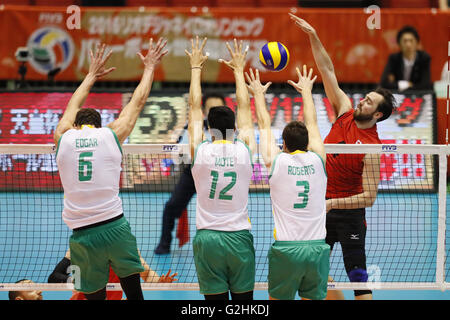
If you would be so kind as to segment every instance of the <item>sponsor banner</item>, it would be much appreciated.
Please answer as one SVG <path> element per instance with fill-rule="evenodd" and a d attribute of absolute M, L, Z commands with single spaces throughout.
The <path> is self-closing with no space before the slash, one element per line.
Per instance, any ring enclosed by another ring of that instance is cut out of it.
<path fill-rule="evenodd" d="M 169 94 L 155 93 L 149 97 L 132 133 L 125 143 L 140 144 L 162 143 L 160 154 L 146 155 L 146 154 L 126 156 L 123 163 L 122 188 L 130 190 L 171 190 L 183 166 L 190 163 L 189 156 L 178 154 L 182 146 L 174 144 L 182 137 L 181 143 L 188 143 L 184 128 L 187 122 L 187 100 L 185 94 Z M 0 143 L 23 143 L 44 144 L 53 143 L 53 133 L 71 95 L 70 93 L 0 93 Z M 435 101 L 432 93 L 395 95 L 398 107 L 392 116 L 378 125 L 379 136 L 385 145 L 383 151 L 394 151 L 395 144 L 411 143 L 418 144 L 431 144 L 435 142 L 433 120 Z M 60 187 L 54 155 L 6 155 L 0 155 L 0 174 L 5 174 L 6 179 L 1 179 L 0 188 L 45 188 L 54 189 Z M 380 189 L 388 189 L 397 188 L 415 190 L 431 189 L 433 185 L 433 167 L 431 158 L 423 155 L 406 155 L 386 152 L 381 154 L 381 180 Z M 282 143 L 281 134 L 285 125 L 292 120 L 303 120 L 303 99 L 298 95 L 279 93 L 269 93 L 267 97 L 267 105 L 272 121 L 272 128 L 278 143 Z M 91 93 L 84 105 L 98 109 L 101 114 L 103 127 L 118 117 L 121 109 L 130 99 L 131 93 Z M 328 134 L 336 117 L 333 108 L 323 93 L 314 93 L 313 98 L 316 108 L 320 131 L 323 138 Z M 267 187 L 267 171 L 259 154 L 254 154 L 255 161 L 252 188 Z M 225 94 L 226 103 L 231 109 L 236 110 L 235 94 Z M 355 106 L 365 94 L 361 92 L 348 94 Z M 251 104 L 253 120 L 256 125 L 256 116 L 253 98 Z M 258 143 L 259 133 L 255 124 L 255 134 Z M 33 181 L 28 183 L 26 178 L 29 173 Z"/>
<path fill-rule="evenodd" d="M 1 30 L 9 30 L 0 35 L 0 40 L 4 45 L 0 46 L 0 79 L 17 79 L 20 63 L 15 59 L 16 48 L 27 47 L 31 53 L 26 78 L 32 80 L 46 80 L 49 73 L 59 70 L 54 79 L 66 81 L 80 81 L 88 71 L 89 51 L 102 41 L 114 52 L 107 64 L 118 68 L 104 80 L 124 81 L 140 79 L 143 69 L 142 63 L 135 53 L 148 50 L 148 38 L 168 38 L 167 48 L 169 52 L 155 72 L 155 81 L 189 81 L 190 74 L 185 49 L 190 49 L 190 39 L 195 36 L 208 38 L 206 49 L 210 56 L 205 65 L 202 79 L 206 82 L 234 82 L 233 72 L 226 66 L 218 62 L 219 58 L 230 59 L 225 43 L 236 38 L 244 41 L 244 46 L 249 45 L 248 66 L 263 69 L 259 61 L 259 51 L 264 44 L 270 41 L 279 41 L 287 47 L 290 53 L 290 63 L 282 72 L 263 72 L 262 81 L 284 82 L 296 78 L 295 68 L 304 64 L 315 66 L 308 38 L 290 19 L 286 8 L 214 8 L 193 10 L 189 8 L 147 8 L 143 10 L 136 8 L 81 8 L 78 25 L 74 10 L 67 14 L 65 7 L 11 6 L 5 5 L 0 12 Z M 312 24 L 315 28 L 334 63 L 335 71 L 340 82 L 367 83 L 378 83 L 389 55 L 399 50 L 396 40 L 397 31 L 406 24 L 416 26 L 421 38 L 421 48 L 431 55 L 431 71 L 432 81 L 439 80 L 442 69 L 447 60 L 447 30 L 450 12 L 424 10 L 406 10 L 322 9 L 303 8 L 296 13 Z"/>

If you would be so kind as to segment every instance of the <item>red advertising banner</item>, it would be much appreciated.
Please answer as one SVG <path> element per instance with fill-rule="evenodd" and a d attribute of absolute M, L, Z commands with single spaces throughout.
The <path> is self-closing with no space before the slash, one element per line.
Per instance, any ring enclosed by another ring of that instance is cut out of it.
<path fill-rule="evenodd" d="M 89 52 L 98 42 L 106 42 L 113 51 L 109 64 L 118 68 L 104 80 L 138 80 L 142 73 L 142 65 L 135 53 L 148 49 L 148 38 L 167 37 L 169 54 L 164 58 L 155 75 L 156 81 L 189 81 L 189 66 L 184 50 L 190 48 L 190 40 L 192 36 L 208 37 L 208 42 L 205 50 L 210 54 L 204 69 L 203 82 L 234 82 L 234 77 L 229 68 L 218 62 L 219 58 L 230 59 L 225 43 L 237 38 L 249 46 L 248 66 L 262 69 L 259 59 L 259 50 L 268 41 L 280 41 L 290 50 L 290 63 L 282 72 L 265 72 L 262 76 L 263 81 L 283 82 L 296 77 L 295 68 L 304 64 L 315 66 L 308 38 L 290 19 L 286 8 L 206 8 L 195 10 L 188 8 L 104 8 L 81 8 L 79 27 L 75 24 L 73 14 L 66 13 L 66 8 L 6 6 L 0 12 L 0 25 L 4 31 L 0 36 L 0 79 L 17 79 L 19 64 L 15 57 L 17 47 L 28 47 L 31 53 L 26 78 L 33 80 L 45 80 L 49 71 L 61 68 L 55 79 L 73 81 L 82 79 L 87 72 Z M 403 25 L 411 25 L 417 28 L 421 38 L 421 48 L 432 56 L 431 73 L 433 81 L 439 80 L 447 57 L 447 35 L 450 13 L 427 9 L 419 10 L 386 9 L 367 11 L 363 9 L 315 9 L 297 8 L 295 13 L 308 21 L 315 27 L 335 66 L 339 82 L 375 83 L 379 81 L 389 54 L 399 50 L 396 41 L 396 34 Z"/>
<path fill-rule="evenodd" d="M 49 144 L 53 143 L 53 132 L 72 93 L 0 93 L 0 144 L 11 143 L 28 143 Z M 397 111 L 388 119 L 378 125 L 379 136 L 384 144 L 430 144 L 434 142 L 434 116 L 435 104 L 432 92 L 420 94 L 395 95 L 398 106 Z M 186 134 L 184 127 L 187 121 L 187 101 L 183 95 L 158 93 L 150 96 L 126 144 L 153 143 L 172 144 L 177 142 L 179 137 Z M 0 189 L 35 190 L 59 190 L 60 183 L 54 154 L 26 154 L 20 155 L 0 154 Z M 123 189 L 139 189 L 169 187 L 175 182 L 174 175 L 178 175 L 180 160 L 164 154 L 142 154 L 124 157 L 122 184 Z M 420 190 L 433 188 L 433 168 L 431 156 L 394 154 L 381 154 L 381 190 L 394 187 L 399 189 Z M 266 96 L 272 122 L 272 129 L 278 143 L 282 143 L 281 134 L 285 124 L 293 120 L 303 120 L 303 103 L 301 97 L 293 94 L 270 93 Z M 128 103 L 130 93 L 90 93 L 85 105 L 99 110 L 102 116 L 102 124 L 106 125 L 116 119 L 123 104 Z M 313 97 L 322 138 L 328 134 L 335 119 L 335 114 L 328 100 L 323 93 L 314 93 Z M 258 160 L 259 155 L 255 155 L 256 158 L 252 180 L 254 185 L 267 185 L 267 170 Z M 236 104 L 234 94 L 228 94 L 225 99 L 228 106 L 235 111 Z M 356 92 L 349 95 L 355 105 L 363 97 L 364 93 Z M 256 124 L 254 105 L 252 100 L 252 113 Z M 259 139 L 259 132 L 255 130 L 257 142 Z M 188 143 L 186 137 L 179 143 Z"/>

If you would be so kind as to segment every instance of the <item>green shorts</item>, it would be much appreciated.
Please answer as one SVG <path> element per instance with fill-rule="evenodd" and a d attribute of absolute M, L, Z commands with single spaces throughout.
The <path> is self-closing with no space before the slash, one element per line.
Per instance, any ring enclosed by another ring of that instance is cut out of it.
<path fill-rule="evenodd" d="M 137 248 L 136 238 L 132 235 L 130 226 L 125 217 L 118 219 L 99 226 L 95 226 L 77 231 L 75 229 L 69 241 L 72 268 L 75 266 L 75 274 L 73 275 L 75 288 L 79 291 L 85 293 L 92 293 L 104 288 L 108 282 L 110 266 L 119 278 L 127 277 L 127 276 L 144 271 Z M 80 273 L 76 276 L 77 269 Z"/>
<path fill-rule="evenodd" d="M 273 298 L 283 300 L 291 300 L 295 298 L 295 293 L 298 292 L 299 296 L 306 299 L 321 300 L 326 298 L 327 292 L 327 286 L 329 271 L 329 266 L 330 246 L 323 240 L 315 240 L 311 241 L 276 241 L 269 250 L 268 256 L 269 264 L 269 272 L 268 279 L 269 295 Z"/>
<path fill-rule="evenodd" d="M 231 232 L 208 230 L 203 229 L 197 231 L 193 241 L 193 246 L 194 260 L 196 268 L 200 290 L 200 293 L 205 295 L 212 294 L 218 294 L 230 291 L 234 293 L 241 293 L 254 290 L 255 276 L 255 253 L 252 234 L 247 230 Z"/>

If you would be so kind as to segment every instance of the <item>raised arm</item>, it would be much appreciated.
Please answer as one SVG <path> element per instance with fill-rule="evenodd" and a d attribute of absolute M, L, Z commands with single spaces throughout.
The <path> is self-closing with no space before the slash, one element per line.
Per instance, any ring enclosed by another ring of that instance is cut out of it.
<path fill-rule="evenodd" d="M 256 147 L 256 143 L 250 105 L 250 99 L 244 76 L 244 70 L 246 63 L 246 57 L 248 50 L 248 45 L 244 53 L 243 50 L 243 43 L 241 40 L 238 46 L 237 39 L 234 39 L 234 52 L 227 41 L 226 45 L 231 56 L 231 60 L 227 61 L 221 59 L 218 61 L 224 63 L 233 70 L 236 86 L 237 116 L 237 125 L 239 132 L 238 138 L 244 141 L 249 147 L 253 155 Z"/>
<path fill-rule="evenodd" d="M 204 136 L 203 133 L 203 121 L 202 102 L 201 79 L 201 73 L 203 66 L 207 59 L 207 56 L 202 53 L 207 41 L 205 37 L 200 47 L 198 37 L 197 35 L 195 43 L 193 39 L 191 39 L 192 51 L 190 54 L 186 49 L 185 52 L 190 58 L 191 76 L 189 95 L 189 115 L 188 126 L 189 140 L 191 159 L 194 159 L 195 148 L 202 142 Z"/>
<path fill-rule="evenodd" d="M 310 44 L 317 67 L 321 75 L 327 97 L 334 108 L 337 117 L 352 109 L 352 105 L 350 100 L 346 94 L 340 89 L 335 73 L 334 67 L 332 61 L 322 44 L 314 28 L 304 20 L 290 13 L 289 14 L 294 23 L 298 26 L 309 36 Z"/>
<path fill-rule="evenodd" d="M 254 74 L 253 69 L 250 68 L 249 73 L 245 73 L 248 85 L 247 86 L 249 91 L 254 97 L 257 118 L 260 135 L 259 144 L 260 148 L 260 152 L 267 168 L 270 171 L 272 163 L 277 155 L 281 152 L 280 148 L 276 145 L 274 136 L 271 129 L 271 121 L 269 113 L 267 110 L 265 99 L 265 93 L 272 82 L 269 82 L 264 85 L 261 84 L 258 70 L 256 70 Z"/>
<path fill-rule="evenodd" d="M 303 67 L 303 75 L 297 67 L 296 69 L 299 79 L 297 83 L 291 80 L 287 82 L 292 86 L 301 94 L 303 98 L 304 120 L 306 127 L 308 131 L 309 141 L 308 149 L 318 154 L 322 159 L 325 163 L 326 159 L 326 155 L 323 141 L 320 135 L 315 107 L 313 102 L 311 90 L 312 90 L 313 84 L 317 76 L 312 77 L 313 72 L 312 67 L 309 71 L 309 74 L 307 74 L 307 68 L 305 64 Z"/>
<path fill-rule="evenodd" d="M 364 158 L 364 165 L 363 169 L 362 180 L 363 192 L 350 197 L 327 199 L 327 211 L 334 209 L 353 209 L 371 207 L 374 203 L 376 199 L 380 177 L 380 159 L 378 155 L 367 154 Z"/>
<path fill-rule="evenodd" d="M 140 82 L 134 92 L 130 101 L 123 109 L 117 119 L 107 126 L 114 131 L 118 138 L 120 143 L 122 144 L 134 128 L 136 122 L 146 102 L 151 89 L 155 69 L 165 54 L 167 54 L 167 50 L 164 50 L 167 41 L 160 38 L 155 46 L 153 44 L 153 39 L 150 39 L 149 44 L 149 49 L 147 55 L 144 57 L 141 53 L 137 53 L 144 65 L 144 71 Z"/>
<path fill-rule="evenodd" d="M 104 55 L 106 44 L 102 44 L 101 46 L 97 46 L 95 56 L 91 50 L 90 53 L 90 64 L 89 71 L 85 78 L 70 99 L 65 111 L 54 132 L 54 141 L 56 146 L 60 138 L 67 130 L 72 129 L 74 124 L 76 115 L 83 105 L 92 87 L 97 80 L 112 72 L 116 68 L 112 67 L 107 69 L 105 67 L 106 62 L 112 53 L 111 50 L 104 58 Z"/>

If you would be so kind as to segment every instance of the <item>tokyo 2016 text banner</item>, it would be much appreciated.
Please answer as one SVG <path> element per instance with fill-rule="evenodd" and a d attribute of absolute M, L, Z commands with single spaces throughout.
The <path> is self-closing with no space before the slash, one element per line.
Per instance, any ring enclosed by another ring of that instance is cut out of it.
<path fill-rule="evenodd" d="M 206 50 L 210 55 L 205 67 L 203 80 L 207 82 L 234 82 L 233 74 L 225 67 L 217 62 L 217 58 L 228 58 L 225 43 L 235 38 L 243 40 L 249 47 L 248 66 L 262 69 L 259 59 L 259 50 L 267 41 L 280 41 L 290 50 L 290 63 L 283 71 L 261 76 L 264 81 L 283 82 L 296 77 L 295 67 L 304 64 L 315 66 L 308 39 L 291 21 L 287 13 L 292 10 L 315 26 L 334 63 L 338 79 L 342 82 L 375 83 L 379 81 L 389 54 L 398 51 L 396 40 L 397 31 L 406 24 L 415 26 L 420 34 L 422 47 L 432 56 L 431 65 L 432 81 L 438 80 L 447 58 L 447 29 L 450 13 L 428 10 L 405 10 L 381 9 L 378 18 L 363 9 L 245 8 L 162 8 L 80 8 L 80 25 L 67 23 L 71 16 L 64 7 L 30 7 L 5 5 L 0 10 L 0 24 L 4 31 L 0 36 L 0 79 L 16 79 L 19 64 L 14 57 L 17 47 L 28 47 L 32 55 L 26 79 L 35 80 L 45 80 L 49 71 L 58 67 L 62 69 L 55 79 L 69 81 L 81 80 L 87 72 L 89 52 L 97 43 L 106 42 L 114 52 L 109 63 L 117 67 L 116 71 L 108 76 L 108 80 L 138 80 L 142 73 L 142 65 L 135 52 L 148 49 L 148 38 L 167 37 L 169 53 L 156 72 L 155 79 L 159 81 L 189 81 L 188 65 L 184 50 L 189 47 L 191 36 L 209 37 Z M 376 18 L 378 23 L 371 23 Z"/>

